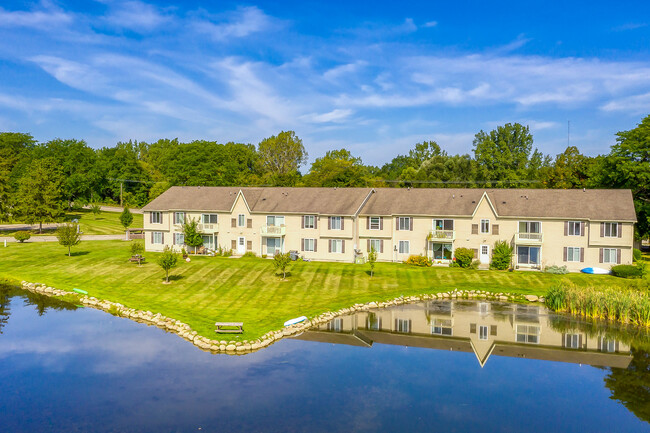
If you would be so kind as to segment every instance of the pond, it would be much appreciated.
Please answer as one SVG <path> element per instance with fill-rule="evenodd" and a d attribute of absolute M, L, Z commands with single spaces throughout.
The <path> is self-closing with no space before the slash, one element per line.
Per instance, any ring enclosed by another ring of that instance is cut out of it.
<path fill-rule="evenodd" d="M 85 309 L 13 288 L 0 289 L 0 409 L 3 432 L 409 432 L 423 431 L 470 432 L 650 432 L 650 338 L 639 330 L 582 322 L 547 312 L 543 307 L 472 301 L 434 301 L 377 310 L 335 319 L 326 325 L 245 356 L 214 355 L 202 351 L 173 334 L 91 309 Z"/>

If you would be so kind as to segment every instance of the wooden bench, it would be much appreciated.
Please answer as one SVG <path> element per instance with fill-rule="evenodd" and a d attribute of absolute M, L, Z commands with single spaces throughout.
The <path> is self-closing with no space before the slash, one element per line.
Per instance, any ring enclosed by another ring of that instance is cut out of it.
<path fill-rule="evenodd" d="M 243 322 L 216 322 L 215 324 L 216 328 L 215 333 L 243 333 Z"/>
<path fill-rule="evenodd" d="M 142 256 L 133 256 L 128 260 L 131 262 L 140 263 L 144 263 L 146 259 Z"/>

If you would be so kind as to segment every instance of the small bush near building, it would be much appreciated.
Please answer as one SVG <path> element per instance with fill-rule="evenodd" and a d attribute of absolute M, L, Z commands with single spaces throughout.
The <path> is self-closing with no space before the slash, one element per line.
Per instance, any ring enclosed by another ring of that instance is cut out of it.
<path fill-rule="evenodd" d="M 612 266 L 611 271 L 613 275 L 622 278 L 641 278 L 643 275 L 643 266 L 627 265 L 615 265 L 617 266 Z"/>
<path fill-rule="evenodd" d="M 242 258 L 253 258 L 257 257 L 255 253 L 251 251 L 248 251 L 242 255 Z"/>
<path fill-rule="evenodd" d="M 490 265 L 491 269 L 501 270 L 505 270 L 510 267 L 513 250 L 512 246 L 505 241 L 496 241 L 493 250 L 492 259 Z"/>
<path fill-rule="evenodd" d="M 634 262 L 638 262 L 641 261 L 642 257 L 642 252 L 640 249 L 634 248 L 633 251 L 633 260 Z"/>
<path fill-rule="evenodd" d="M 551 266 L 547 266 L 544 270 L 544 272 L 552 274 L 556 274 L 561 275 L 570 273 L 569 272 L 566 266 L 561 266 L 553 265 Z"/>
<path fill-rule="evenodd" d="M 25 241 L 30 239 L 31 237 L 30 233 L 26 231 L 19 231 L 14 234 L 14 238 L 17 242 L 22 243 Z"/>
<path fill-rule="evenodd" d="M 460 247 L 455 250 L 454 254 L 455 262 L 459 267 L 464 268 L 470 268 L 472 265 L 472 261 L 474 257 L 474 252 L 472 249 Z"/>
<path fill-rule="evenodd" d="M 432 266 L 432 262 L 428 257 L 421 255 L 410 255 L 406 261 L 403 263 L 410 265 L 423 267 L 427 267 Z"/>
<path fill-rule="evenodd" d="M 223 257 L 229 257 L 233 255 L 233 250 L 231 249 L 227 249 L 229 250 L 223 250 L 223 254 L 222 252 Z"/>

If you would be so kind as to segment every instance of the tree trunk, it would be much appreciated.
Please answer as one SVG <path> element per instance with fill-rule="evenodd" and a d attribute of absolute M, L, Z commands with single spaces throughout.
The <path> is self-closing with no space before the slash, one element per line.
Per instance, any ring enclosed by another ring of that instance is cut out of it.
<path fill-rule="evenodd" d="M 70 258 L 71 255 L 71 246 L 68 247 L 69 251 L 68 254 Z"/>
<path fill-rule="evenodd" d="M 168 270 L 166 270 L 166 282 L 168 283 L 169 281 Z"/>
<path fill-rule="evenodd" d="M 39 234 L 42 234 L 42 224 L 43 224 L 41 220 L 39 223 Z"/>

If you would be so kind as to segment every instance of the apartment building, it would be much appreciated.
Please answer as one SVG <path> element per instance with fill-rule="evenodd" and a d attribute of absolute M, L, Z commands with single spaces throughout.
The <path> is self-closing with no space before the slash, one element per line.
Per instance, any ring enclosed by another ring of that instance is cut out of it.
<path fill-rule="evenodd" d="M 457 247 L 474 249 L 476 259 L 485 265 L 490 263 L 494 242 L 504 240 L 514 246 L 513 266 L 520 269 L 539 269 L 551 265 L 566 265 L 572 272 L 589 266 L 608 267 L 615 264 L 632 262 L 632 246 L 636 219 L 631 190 L 486 189 L 311 188 L 173 187 L 144 207 L 146 251 L 160 251 L 166 246 L 180 250 L 184 243 L 182 224 L 193 219 L 198 221 L 205 249 L 230 248 L 236 256 L 251 251 L 261 256 L 294 250 L 309 260 L 354 262 L 374 248 L 380 261 L 402 261 L 414 254 L 427 255 L 437 264 L 449 264 Z"/>

